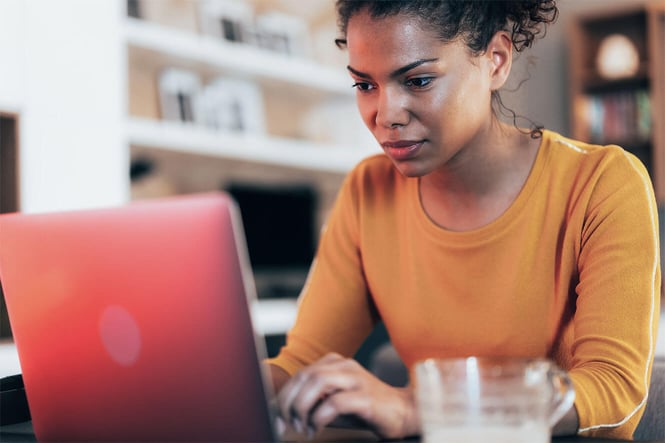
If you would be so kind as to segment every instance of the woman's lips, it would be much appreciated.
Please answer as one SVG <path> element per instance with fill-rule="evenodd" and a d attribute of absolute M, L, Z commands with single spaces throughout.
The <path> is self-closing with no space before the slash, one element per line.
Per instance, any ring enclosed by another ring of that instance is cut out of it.
<path fill-rule="evenodd" d="M 416 140 L 399 140 L 401 141 L 387 142 L 382 143 L 385 152 L 392 158 L 396 160 L 406 160 L 415 157 L 422 146 L 425 140 L 414 141 Z"/>

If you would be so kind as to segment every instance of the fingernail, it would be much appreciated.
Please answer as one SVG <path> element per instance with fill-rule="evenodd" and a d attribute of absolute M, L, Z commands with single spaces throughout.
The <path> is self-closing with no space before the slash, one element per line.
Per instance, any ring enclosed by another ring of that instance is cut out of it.
<path fill-rule="evenodd" d="M 299 419 L 298 418 L 294 418 L 292 421 L 292 424 L 297 433 L 302 433 L 303 431 L 303 427 Z"/>
<path fill-rule="evenodd" d="M 286 430 L 286 425 L 284 421 L 281 417 L 277 417 L 275 421 L 275 425 L 276 431 L 278 435 L 282 436 Z"/>
<path fill-rule="evenodd" d="M 312 426 L 308 426 L 307 429 L 307 438 L 309 439 L 313 439 L 316 433 L 316 431 Z"/>

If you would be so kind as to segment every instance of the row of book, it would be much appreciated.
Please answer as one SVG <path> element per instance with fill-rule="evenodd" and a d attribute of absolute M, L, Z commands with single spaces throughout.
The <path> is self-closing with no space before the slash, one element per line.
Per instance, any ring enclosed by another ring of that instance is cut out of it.
<path fill-rule="evenodd" d="M 643 142 L 650 139 L 652 128 L 652 119 L 649 92 L 645 89 L 611 92 L 587 95 L 577 103 L 577 116 L 582 119 L 583 132 L 580 136 L 594 143 L 605 144 L 610 143 Z"/>

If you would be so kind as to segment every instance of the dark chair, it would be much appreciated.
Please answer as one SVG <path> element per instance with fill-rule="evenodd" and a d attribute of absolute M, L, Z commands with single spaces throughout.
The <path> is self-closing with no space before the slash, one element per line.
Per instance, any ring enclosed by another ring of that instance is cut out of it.
<path fill-rule="evenodd" d="M 665 441 L 665 358 L 661 357 L 655 359 L 652 372 L 651 383 L 649 389 L 649 395 L 645 411 L 641 420 L 634 434 L 635 441 Z"/>
<path fill-rule="evenodd" d="M 409 375 L 408 370 L 400 358 L 395 349 L 389 342 L 379 345 L 370 357 L 368 369 L 381 380 L 392 386 L 403 387 L 407 385 L 409 380 Z"/>

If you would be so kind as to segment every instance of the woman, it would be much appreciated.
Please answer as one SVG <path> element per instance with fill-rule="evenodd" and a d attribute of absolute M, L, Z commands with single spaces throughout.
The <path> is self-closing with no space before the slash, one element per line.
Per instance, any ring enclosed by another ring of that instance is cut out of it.
<path fill-rule="evenodd" d="M 297 320 L 280 355 L 269 361 L 282 418 L 299 430 L 313 432 L 348 416 L 359 418 L 383 437 L 396 438 L 419 433 L 412 388 L 395 388 L 382 383 L 350 358 L 376 323 L 382 320 L 398 353 L 408 366 L 426 357 L 501 356 L 550 357 L 569 373 L 576 391 L 575 405 L 555 428 L 553 433 L 630 438 L 644 409 L 655 341 L 660 283 L 656 211 L 649 175 L 637 159 L 617 146 L 591 146 L 539 128 L 528 130 L 500 122 L 492 104 L 501 104 L 497 94 L 510 75 L 513 52 L 527 49 L 558 13 L 553 0 L 512 2 L 486 1 L 337 1 L 342 39 L 338 42 L 348 49 L 350 73 L 362 119 L 386 152 L 362 161 L 347 177 L 326 227 L 306 286 L 301 296 Z"/>

